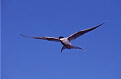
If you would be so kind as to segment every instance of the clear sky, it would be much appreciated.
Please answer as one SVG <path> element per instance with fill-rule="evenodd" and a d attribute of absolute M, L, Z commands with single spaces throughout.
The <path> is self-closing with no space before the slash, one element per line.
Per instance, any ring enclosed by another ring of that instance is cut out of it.
<path fill-rule="evenodd" d="M 2 79 L 121 79 L 121 0 L 2 0 Z M 86 52 L 79 50 L 64 50 L 62 54 L 60 50 L 62 46 L 61 43 L 47 41 L 28 38 L 24 38 L 18 34 L 24 34 L 28 36 L 50 36 L 55 37 L 64 36 L 66 37 L 78 31 L 93 27 L 107 20 L 108 20 L 105 24 L 98 28 L 86 34 L 71 42 L 74 45 L 82 48 L 86 50 Z"/>
<path fill-rule="evenodd" d="M 0 1 L 0 78 L 1 76 L 1 0 Z"/>

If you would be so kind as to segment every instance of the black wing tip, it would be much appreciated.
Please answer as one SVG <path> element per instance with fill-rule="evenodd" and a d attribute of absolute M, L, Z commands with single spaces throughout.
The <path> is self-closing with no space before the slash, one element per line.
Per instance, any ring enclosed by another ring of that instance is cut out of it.
<path fill-rule="evenodd" d="M 24 37 L 31 38 L 22 34 L 19 34 Z"/>
<path fill-rule="evenodd" d="M 21 34 L 19 35 L 23 36 L 23 34 Z"/>
<path fill-rule="evenodd" d="M 109 21 L 107 20 L 102 23 L 103 24 L 107 22 Z"/>
<path fill-rule="evenodd" d="M 21 34 L 19 35 L 23 36 L 25 35 Z"/>
<path fill-rule="evenodd" d="M 107 22 L 109 21 L 107 20 L 103 22 L 97 26 L 95 27 L 98 27 L 102 25 Z"/>

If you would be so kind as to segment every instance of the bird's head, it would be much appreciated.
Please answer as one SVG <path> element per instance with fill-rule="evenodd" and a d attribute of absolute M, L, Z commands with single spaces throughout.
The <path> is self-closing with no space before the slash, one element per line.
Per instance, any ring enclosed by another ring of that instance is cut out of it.
<path fill-rule="evenodd" d="M 60 40 L 60 39 L 65 37 L 61 36 L 60 36 L 58 40 Z"/>

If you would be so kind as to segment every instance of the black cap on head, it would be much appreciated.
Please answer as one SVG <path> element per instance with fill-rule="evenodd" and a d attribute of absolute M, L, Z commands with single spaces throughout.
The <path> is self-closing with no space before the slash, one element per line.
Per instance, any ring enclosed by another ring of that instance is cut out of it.
<path fill-rule="evenodd" d="M 60 36 L 59 39 L 64 38 L 63 36 Z"/>

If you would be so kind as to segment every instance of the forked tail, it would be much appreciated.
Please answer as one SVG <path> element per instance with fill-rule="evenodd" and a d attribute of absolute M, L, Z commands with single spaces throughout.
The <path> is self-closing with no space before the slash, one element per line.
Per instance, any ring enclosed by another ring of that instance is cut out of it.
<path fill-rule="evenodd" d="M 65 49 L 80 49 L 84 51 L 85 51 L 85 50 L 79 47 L 71 45 L 67 46 L 63 46 L 61 50 L 61 52 Z"/>

